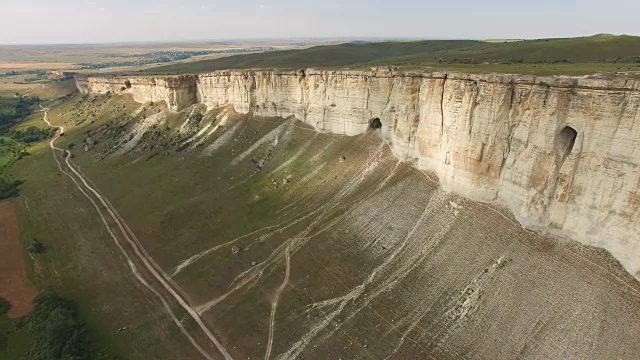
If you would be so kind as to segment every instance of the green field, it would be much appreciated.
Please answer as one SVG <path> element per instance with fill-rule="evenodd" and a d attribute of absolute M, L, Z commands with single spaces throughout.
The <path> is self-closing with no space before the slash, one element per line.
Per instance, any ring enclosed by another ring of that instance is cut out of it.
<path fill-rule="evenodd" d="M 197 358 L 192 347 L 186 343 L 184 336 L 178 331 L 153 295 L 143 290 L 134 278 L 124 259 L 101 223 L 91 204 L 59 170 L 53 158 L 47 142 L 37 142 L 27 148 L 32 155 L 20 159 L 8 172 L 8 177 L 24 180 L 19 196 L 14 199 L 17 208 L 21 239 L 26 246 L 35 238 L 45 244 L 47 250 L 42 256 L 27 258 L 29 278 L 38 289 L 50 288 L 77 304 L 80 316 L 90 334 L 91 352 L 103 355 L 100 359 L 126 359 Z M 134 111 L 136 108 L 129 99 L 103 97 L 97 102 L 89 102 L 77 94 L 46 103 L 52 109 L 49 116 L 53 123 L 64 125 L 70 134 L 62 138 L 57 145 L 67 147 L 72 140 L 80 144 L 83 131 Z M 10 335 L 7 341 L 9 353 L 0 353 L 0 360 L 16 360 L 30 344 L 31 337 L 20 331 Z M 47 128 L 42 113 L 37 112 L 14 124 L 11 129 L 23 129 L 32 127 Z M 80 117 L 92 116 L 93 121 L 84 121 L 81 127 L 75 125 L 77 111 L 84 111 Z M 0 327 L 11 326 L 8 322 Z M 128 329 L 119 333 L 120 328 Z"/>
<path fill-rule="evenodd" d="M 146 70 L 145 73 L 168 73 L 203 72 L 226 69 L 275 68 L 306 68 L 313 67 L 328 68 L 345 67 L 356 68 L 374 66 L 399 66 L 405 68 L 413 68 L 439 70 L 453 70 L 483 72 L 487 71 L 556 74 L 577 74 L 598 72 L 633 71 L 640 71 L 640 37 L 601 34 L 591 37 L 513 41 L 440 40 L 418 41 L 397 41 L 373 43 L 350 43 L 326 46 L 319 46 L 301 50 L 292 50 L 234 56 L 218 59 L 171 65 Z"/>
<path fill-rule="evenodd" d="M 21 359 L 27 348 L 29 343 L 29 335 L 26 329 L 17 329 L 15 325 L 15 321 L 10 320 L 3 316 L 0 316 L 0 360 L 12 360 Z"/>

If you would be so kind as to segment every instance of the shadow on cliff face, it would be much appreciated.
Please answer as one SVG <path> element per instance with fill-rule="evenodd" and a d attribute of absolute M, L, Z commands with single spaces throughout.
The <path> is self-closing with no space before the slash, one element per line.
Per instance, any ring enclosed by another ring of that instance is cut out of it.
<path fill-rule="evenodd" d="M 379 129 L 382 127 L 382 123 L 380 119 L 376 117 L 377 118 L 372 118 L 370 121 L 370 128 L 373 129 Z"/>
<path fill-rule="evenodd" d="M 573 149 L 577 136 L 577 131 L 573 128 L 569 126 L 564 127 L 558 135 L 557 146 L 558 152 L 561 156 L 563 163 L 569 155 Z"/>

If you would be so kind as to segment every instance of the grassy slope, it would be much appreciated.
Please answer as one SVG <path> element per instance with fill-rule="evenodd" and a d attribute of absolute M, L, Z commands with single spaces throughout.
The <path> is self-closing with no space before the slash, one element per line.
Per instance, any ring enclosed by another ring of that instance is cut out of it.
<path fill-rule="evenodd" d="M 468 339 L 487 346 L 486 354 L 473 348 L 468 357 L 516 357 L 523 342 L 535 350 L 553 339 L 568 339 L 556 350 L 573 349 L 615 357 L 625 351 L 638 353 L 638 344 L 629 340 L 638 326 L 638 303 L 632 292 L 624 294 L 609 274 L 588 268 L 590 261 L 601 264 L 621 278 L 628 279 L 611 259 L 569 244 L 558 244 L 521 229 L 485 207 L 441 191 L 420 172 L 396 160 L 373 132 L 353 138 L 316 133 L 295 121 L 277 139 L 264 142 L 240 162 L 232 161 L 284 122 L 280 119 L 246 119 L 235 114 L 205 145 L 240 123 L 229 142 L 207 158 L 197 148 L 193 153 L 165 151 L 151 158 L 149 151 L 101 159 L 97 151 L 75 150 L 75 162 L 115 205 L 157 263 L 167 272 L 192 255 L 267 226 L 273 226 L 235 242 L 241 251 L 234 255 L 230 244 L 208 254 L 174 277 L 195 305 L 224 294 L 239 274 L 253 268 L 266 270 L 254 281 L 203 316 L 236 358 L 263 358 L 267 339 L 271 298 L 283 281 L 284 265 L 279 247 L 286 243 L 308 243 L 293 251 L 291 278 L 281 298 L 277 313 L 273 357 L 283 353 L 336 308 L 313 309 L 314 303 L 351 293 L 380 265 L 383 269 L 358 300 L 346 303 L 343 315 L 333 318 L 344 330 L 323 342 L 317 336 L 303 354 L 305 358 L 365 358 L 368 351 L 383 357 L 402 341 L 404 328 L 390 326 L 414 317 L 421 323 L 396 358 L 454 357 L 448 349 L 467 349 Z M 57 170 L 44 143 L 14 169 L 26 181 L 19 203 L 22 239 L 43 238 L 52 249 L 34 265 L 33 275 L 39 286 L 52 285 L 79 302 L 101 346 L 116 345 L 116 351 L 131 358 L 180 359 L 190 350 L 183 338 L 138 287 L 87 202 Z M 88 130 L 119 119 L 143 106 L 126 97 L 100 96 L 77 97 L 52 105 L 51 120 L 66 127 L 68 135 L 60 140 L 60 147 L 82 143 Z M 468 285 L 499 257 L 511 259 L 504 272 L 487 281 L 480 312 L 467 325 L 448 324 L 446 312 Z M 530 340 L 529 325 L 538 323 L 541 313 L 559 321 L 544 327 L 536 340 Z M 190 109 L 172 115 L 164 134 L 175 133 Z M 596 318 L 603 301 L 610 301 L 610 313 Z M 590 345 L 600 333 L 617 335 L 614 340 L 598 338 L 597 349 Z M 574 329 L 563 326 L 576 323 L 562 314 L 581 314 Z M 448 200 L 464 207 L 460 214 L 454 216 Z M 251 160 L 269 159 L 260 171 Z M 361 313 L 358 308 L 364 299 L 373 300 Z M 352 340 L 369 341 L 367 351 Z M 282 178 L 293 174 L 292 183 L 285 187 Z M 130 326 L 130 332 L 116 333 L 119 326 Z M 413 227 L 417 230 L 415 238 L 405 237 Z M 384 263 L 397 250 L 396 262 Z M 454 331 L 464 331 L 460 337 L 447 337 Z M 546 357 L 562 358 L 564 354 L 553 352 Z M 111 146 L 107 138 L 96 149 Z M 412 315 L 415 309 L 427 312 L 420 316 Z M 402 275 L 405 264 L 414 269 Z M 423 219 L 423 212 L 429 207 L 432 212 Z M 395 281 L 386 291 L 386 279 Z M 347 322 L 346 315 L 353 313 L 357 316 Z M 76 127 L 77 118 L 87 119 Z M 39 121 L 39 114 L 27 121 Z"/>
<path fill-rule="evenodd" d="M 202 156 L 201 150 L 148 157 L 148 153 L 137 153 L 98 161 L 95 152 L 79 153 L 74 159 L 120 211 L 157 262 L 168 272 L 187 257 L 269 225 L 274 227 L 237 240 L 240 252 L 234 256 L 231 243 L 208 254 L 174 278 L 197 305 L 227 292 L 239 273 L 261 268 L 273 253 L 275 258 L 255 282 L 232 295 L 203 316 L 236 358 L 264 358 L 271 300 L 276 289 L 282 284 L 284 269 L 281 244 L 308 242 L 292 253 L 291 280 L 282 295 L 277 313 L 273 358 L 282 353 L 330 315 L 343 329 L 325 341 L 318 335 L 302 354 L 306 358 L 366 358 L 368 351 L 380 357 L 388 355 L 401 340 L 406 324 L 396 330 L 395 325 L 414 318 L 421 323 L 395 358 L 455 358 L 450 349 L 469 351 L 468 357 L 490 358 L 516 357 L 526 341 L 530 357 L 545 357 L 538 348 L 559 337 L 564 340 L 545 356 L 561 358 L 565 349 L 580 351 L 589 351 L 593 358 L 638 350 L 629 336 L 638 323 L 636 300 L 615 293 L 608 308 L 629 310 L 607 312 L 608 319 L 593 321 L 591 303 L 581 299 L 602 298 L 618 286 L 602 273 L 588 270 L 584 256 L 610 269 L 608 258 L 565 243 L 556 243 L 524 230 L 485 207 L 438 190 L 421 172 L 399 163 L 372 133 L 352 138 L 315 133 L 296 122 L 289 137 L 284 131 L 276 145 L 269 140 L 236 165 L 232 160 L 284 122 L 276 119 L 246 119 L 229 143 L 210 156 Z M 448 324 L 447 312 L 468 284 L 473 284 L 487 266 L 500 257 L 511 259 L 503 273 L 498 273 L 483 285 L 482 298 L 488 299 L 466 325 Z M 314 310 L 314 303 L 357 292 L 359 287 L 379 264 L 383 269 L 357 300 L 346 302 L 340 316 L 332 315 L 339 304 Z M 608 334 L 612 328 L 625 329 L 614 345 L 600 338 L 596 350 L 590 345 L 591 334 Z M 541 317 L 554 319 L 531 340 L 529 330 Z M 257 170 L 250 159 L 269 158 L 264 169 Z M 211 141 L 243 120 L 234 117 Z M 63 141 L 81 143 L 81 132 L 75 132 Z M 448 200 L 464 207 L 461 213 L 454 216 Z M 282 186 L 286 174 L 293 175 L 291 185 Z M 404 237 L 412 228 L 417 230 L 415 238 Z M 423 219 L 423 211 L 433 203 L 433 210 Z M 363 311 L 357 309 L 367 299 L 372 299 Z M 380 189 L 376 188 L 391 174 L 390 181 Z M 296 217 L 308 217 L 294 223 Z M 599 329 L 593 333 L 581 329 Z"/>
<path fill-rule="evenodd" d="M 225 69 L 262 68 L 352 67 L 376 65 L 423 66 L 435 66 L 440 58 L 450 62 L 459 62 L 463 59 L 470 59 L 476 62 L 486 62 L 499 63 L 520 60 L 529 63 L 566 61 L 584 64 L 602 63 L 606 60 L 621 57 L 640 57 L 640 37 L 603 35 L 589 37 L 562 39 L 548 39 L 513 42 L 488 42 L 468 40 L 445 40 L 388 42 L 357 44 L 352 43 L 328 46 L 320 46 L 302 50 L 293 50 L 235 56 L 212 60 L 165 66 L 147 70 L 151 73 L 202 72 Z M 448 67 L 441 64 L 437 67 Z"/>
<path fill-rule="evenodd" d="M 28 333 L 25 329 L 16 330 L 12 320 L 5 317 L 0 317 L 0 360 L 11 360 L 20 359 L 26 350 L 29 343 L 30 337 Z"/>
<path fill-rule="evenodd" d="M 109 349 L 109 353 L 115 355 L 120 359 L 134 359 L 195 357 L 191 346 L 184 344 L 185 340 L 164 312 L 155 298 L 139 286 L 111 238 L 107 234 L 91 204 L 58 169 L 46 141 L 28 148 L 32 155 L 18 161 L 10 171 L 10 176 L 25 180 L 19 197 L 15 199 L 19 216 L 20 238 L 26 244 L 36 237 L 48 246 L 46 253 L 38 257 L 27 257 L 29 277 L 38 288 L 52 287 L 62 295 L 77 302 L 83 318 L 88 324 L 96 350 Z M 55 101 L 49 104 L 51 108 L 50 119 L 56 124 L 64 124 L 69 136 L 61 138 L 60 145 L 66 146 L 74 133 L 78 134 L 92 124 L 87 122 L 79 128 L 70 120 L 72 105 L 80 99 L 78 95 L 63 101 Z M 104 97 L 96 114 L 98 121 L 102 122 L 134 110 L 133 105 L 123 110 L 122 105 L 131 105 L 128 101 Z M 12 359 L 24 349 L 24 334 L 17 333 L 9 338 L 9 353 L 0 355 L 0 360 Z M 27 117 L 19 126 L 44 126 L 41 112 Z M 116 105 L 122 110 L 113 113 L 110 105 Z M 128 327 L 127 332 L 116 332 L 121 327 Z"/>

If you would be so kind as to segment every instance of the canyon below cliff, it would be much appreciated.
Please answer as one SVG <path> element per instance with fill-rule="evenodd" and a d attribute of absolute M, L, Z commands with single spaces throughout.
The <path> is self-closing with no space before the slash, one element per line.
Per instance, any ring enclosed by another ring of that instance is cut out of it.
<path fill-rule="evenodd" d="M 412 162 L 418 169 L 435 172 L 444 190 L 509 209 L 525 228 L 606 249 L 636 278 L 640 278 L 640 222 L 640 127 L 638 115 L 640 106 L 640 82 L 624 79 L 611 80 L 584 78 L 403 72 L 386 69 L 367 71 L 328 71 L 308 69 L 297 71 L 223 71 L 205 74 L 170 77 L 76 77 L 77 88 L 83 93 L 100 94 L 131 94 L 137 103 L 164 102 L 174 112 L 194 104 L 204 104 L 210 109 L 231 104 L 237 113 L 263 117 L 294 117 L 321 132 L 352 136 L 372 131 L 372 121 L 379 120 L 380 133 L 400 160 Z"/>

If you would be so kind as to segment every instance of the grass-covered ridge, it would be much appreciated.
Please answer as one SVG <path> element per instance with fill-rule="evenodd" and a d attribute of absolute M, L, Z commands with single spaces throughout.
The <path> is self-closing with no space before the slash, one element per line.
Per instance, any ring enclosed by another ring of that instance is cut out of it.
<path fill-rule="evenodd" d="M 348 43 L 337 45 L 319 46 L 301 50 L 291 50 L 233 56 L 224 58 L 160 67 L 148 70 L 150 73 L 202 72 L 226 69 L 335 67 L 358 67 L 382 65 L 405 66 L 454 65 L 513 64 L 633 64 L 640 63 L 640 37 L 601 34 L 589 37 L 510 41 L 442 40 L 410 41 L 395 41 L 371 43 Z"/>

